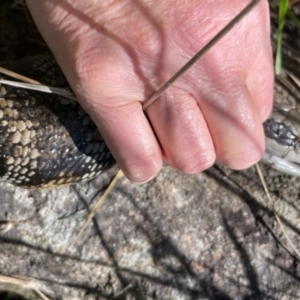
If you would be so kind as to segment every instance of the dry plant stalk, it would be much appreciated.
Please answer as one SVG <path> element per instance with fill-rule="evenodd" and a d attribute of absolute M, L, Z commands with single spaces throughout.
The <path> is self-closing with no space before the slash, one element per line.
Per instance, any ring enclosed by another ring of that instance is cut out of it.
<path fill-rule="evenodd" d="M 126 294 L 124 293 L 133 287 L 133 285 L 131 283 L 123 289 L 114 296 L 111 298 L 109 299 L 111 300 L 119 298 L 120 296 Z"/>
<path fill-rule="evenodd" d="M 2 83 L 3 84 L 21 88 L 38 91 L 40 92 L 51 93 L 67 98 L 74 101 L 77 101 L 75 95 L 66 90 L 62 88 L 53 87 L 45 85 L 37 81 L 7 69 L 0 67 L 0 73 L 4 74 L 8 76 L 16 79 L 22 81 L 22 82 L 13 81 L 2 79 L 0 77 L 0 84 Z"/>
<path fill-rule="evenodd" d="M 42 300 L 51 300 L 43 294 L 36 286 L 35 288 L 35 284 L 29 280 L 25 279 L 18 278 L 14 277 L 4 276 L 5 275 L 0 275 L 0 282 L 5 283 L 9 283 L 18 285 L 31 290 L 35 292 Z"/>
<path fill-rule="evenodd" d="M 15 225 L 22 223 L 27 223 L 32 221 L 36 219 L 40 219 L 42 217 L 40 216 L 36 216 L 23 220 L 16 221 L 8 220 L 0 220 L 0 233 L 5 233 L 12 229 Z"/>
<path fill-rule="evenodd" d="M 268 188 L 261 170 L 258 164 L 255 164 L 256 170 L 258 174 L 260 179 L 263 186 L 263 188 L 269 201 L 272 205 L 273 207 L 273 211 L 276 219 L 282 231 L 288 242 L 297 255 L 300 260 L 300 253 L 299 251 L 287 233 L 283 224 L 279 216 L 275 211 L 274 206 L 274 201 L 272 198 Z"/>
<path fill-rule="evenodd" d="M 230 32 L 232 28 L 248 14 L 261 0 L 253 0 L 235 17 L 222 29 L 202 48 L 183 66 L 166 82 L 142 105 L 144 110 L 160 97 L 161 94 L 163 93 L 179 78 L 189 69 L 206 53 L 226 35 Z"/>
<path fill-rule="evenodd" d="M 118 180 L 124 175 L 121 169 L 116 174 L 111 182 L 108 186 L 103 194 L 99 199 L 94 207 L 88 216 L 84 224 L 81 228 L 79 232 L 72 242 L 69 248 L 70 249 L 71 249 L 80 237 L 85 229 L 88 225 L 92 219 L 96 214 L 100 208 L 107 198 L 112 189 L 114 188 Z"/>

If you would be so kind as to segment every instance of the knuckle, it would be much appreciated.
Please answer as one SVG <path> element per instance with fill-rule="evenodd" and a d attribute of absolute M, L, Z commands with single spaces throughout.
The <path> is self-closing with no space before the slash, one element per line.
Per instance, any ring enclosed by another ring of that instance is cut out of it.
<path fill-rule="evenodd" d="M 227 158 L 220 159 L 221 163 L 228 167 L 236 170 L 240 170 L 245 169 L 253 165 L 258 162 L 261 158 L 264 152 L 264 146 L 255 146 L 251 145 L 248 149 L 242 148 L 244 149 L 239 149 L 239 151 L 234 154 L 231 155 Z"/>
<path fill-rule="evenodd" d="M 216 158 L 215 153 L 214 151 L 206 151 L 208 152 L 203 152 L 200 154 L 198 153 L 194 155 L 184 158 L 177 159 L 172 165 L 177 169 L 184 173 L 189 174 L 195 174 L 200 172 L 211 167 L 214 163 Z"/>
<path fill-rule="evenodd" d="M 154 178 L 157 175 L 160 170 L 162 166 L 162 162 L 149 157 L 149 158 L 146 157 L 142 160 L 136 161 L 128 163 L 125 162 L 125 165 L 123 169 L 124 173 L 128 180 L 129 180 L 133 183 L 140 184 L 147 182 Z"/>

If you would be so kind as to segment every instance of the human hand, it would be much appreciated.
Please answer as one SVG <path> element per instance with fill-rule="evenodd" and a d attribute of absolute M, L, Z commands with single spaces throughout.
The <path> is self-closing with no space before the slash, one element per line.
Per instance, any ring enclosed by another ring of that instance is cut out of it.
<path fill-rule="evenodd" d="M 235 169 L 246 168 L 259 160 L 264 150 L 264 138 L 262 123 L 269 115 L 272 105 L 273 73 L 269 26 L 268 3 L 264 0 L 224 38 L 216 45 L 155 102 L 147 108 L 147 118 L 142 109 L 142 104 L 208 41 L 247 5 L 249 1 L 232 0 L 225 3 L 220 0 L 212 2 L 169 0 L 158 1 L 142 0 L 109 0 L 101 1 L 85 0 L 27 0 L 28 5 L 39 28 L 83 107 L 92 117 L 122 170 L 131 181 L 141 183 L 151 179 L 160 170 L 163 160 L 172 166 L 186 173 L 197 173 L 209 167 L 216 161 Z"/>

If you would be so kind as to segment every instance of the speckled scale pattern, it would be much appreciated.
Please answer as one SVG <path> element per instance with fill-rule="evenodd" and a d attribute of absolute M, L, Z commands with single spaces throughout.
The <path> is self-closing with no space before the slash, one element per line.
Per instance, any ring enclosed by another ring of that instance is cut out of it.
<path fill-rule="evenodd" d="M 30 187 L 49 187 L 90 179 L 113 166 L 115 162 L 110 152 L 104 142 L 96 126 L 79 104 L 65 98 L 43 93 L 1 85 L 0 90 L 0 176 L 13 184 Z M 66 81 L 52 56 L 44 56 L 4 66 L 11 70 L 53 86 L 68 86 Z"/>

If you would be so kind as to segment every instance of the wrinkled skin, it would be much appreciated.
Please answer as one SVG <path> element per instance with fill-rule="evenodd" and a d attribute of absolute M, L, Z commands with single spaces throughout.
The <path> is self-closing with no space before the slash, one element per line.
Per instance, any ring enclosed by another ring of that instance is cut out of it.
<path fill-rule="evenodd" d="M 163 161 L 185 173 L 196 173 L 208 168 L 216 161 L 235 169 L 246 168 L 259 160 L 264 150 L 264 139 L 262 123 L 270 113 L 272 105 L 273 76 L 268 7 L 267 1 L 263 0 L 243 20 L 155 102 L 143 113 L 142 104 L 193 55 L 240 11 L 248 4 L 248 0 L 233 0 L 229 1 L 169 0 L 156 1 L 146 0 L 43 0 L 26 0 L 37 25 L 55 56 L 84 109 L 91 115 L 121 168 L 131 181 L 141 183 L 152 179 L 160 169 Z"/>

